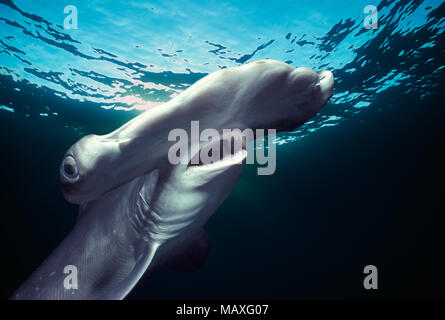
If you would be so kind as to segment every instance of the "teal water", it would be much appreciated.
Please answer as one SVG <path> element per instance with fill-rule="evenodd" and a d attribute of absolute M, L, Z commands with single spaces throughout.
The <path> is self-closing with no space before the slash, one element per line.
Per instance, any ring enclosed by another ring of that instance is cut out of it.
<path fill-rule="evenodd" d="M 277 139 L 277 172 L 271 177 L 257 176 L 255 167 L 247 166 L 237 187 L 207 225 L 212 241 L 212 250 L 204 268 L 194 273 L 162 271 L 141 283 L 129 298 L 304 298 L 443 297 L 444 238 L 441 196 L 443 188 L 434 186 L 443 179 L 442 134 L 445 6 L 443 1 L 376 1 L 379 17 L 378 30 L 366 30 L 363 25 L 365 1 L 278 1 L 270 3 L 265 1 L 150 1 L 75 1 L 63 3 L 2 0 L 0 4 L 0 96 L 2 204 L 3 221 L 1 227 L 3 257 L 2 274 L 9 275 L 2 286 L 2 297 L 6 298 L 41 262 L 71 229 L 77 209 L 64 201 L 59 188 L 58 169 L 62 156 L 69 146 L 85 134 L 108 132 L 151 106 L 167 101 L 210 72 L 264 58 L 279 59 L 292 65 L 331 70 L 336 80 L 334 96 L 326 107 L 308 123 L 293 132 L 279 135 Z M 379 266 L 383 283 L 380 292 L 367 292 L 362 288 L 363 268 L 367 263 Z M 63 29 L 64 8 L 68 3 L 78 7 L 78 30 Z"/>

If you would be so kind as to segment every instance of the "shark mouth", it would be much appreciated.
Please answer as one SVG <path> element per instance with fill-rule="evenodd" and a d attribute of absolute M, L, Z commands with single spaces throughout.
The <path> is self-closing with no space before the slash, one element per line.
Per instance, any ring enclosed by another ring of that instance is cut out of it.
<path fill-rule="evenodd" d="M 247 138 L 240 135 L 233 135 L 233 134 L 227 137 L 213 138 L 209 143 L 205 144 L 197 151 L 192 156 L 187 166 L 187 169 L 197 169 L 201 170 L 208 169 L 214 169 L 220 166 L 225 166 L 229 164 L 242 163 L 246 157 L 247 153 L 247 146 L 249 142 Z"/>

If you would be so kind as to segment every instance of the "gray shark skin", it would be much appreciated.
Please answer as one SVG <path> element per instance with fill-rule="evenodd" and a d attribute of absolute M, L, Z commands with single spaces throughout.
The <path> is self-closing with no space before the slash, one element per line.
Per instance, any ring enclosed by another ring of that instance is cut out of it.
<path fill-rule="evenodd" d="M 60 179 L 65 199 L 79 205 L 78 219 L 72 231 L 42 264 L 12 295 L 11 299 L 123 299 L 143 276 L 158 268 L 172 266 L 192 270 L 203 264 L 209 247 L 208 238 L 202 227 L 237 184 L 247 154 L 246 145 L 214 163 L 192 166 L 187 163 L 194 154 L 189 154 L 185 164 L 170 165 L 167 155 L 172 143 L 166 140 L 171 129 L 182 128 L 190 132 L 190 121 L 199 120 L 201 130 L 212 128 L 220 132 L 224 129 L 272 129 L 286 131 L 294 129 L 312 117 L 328 102 L 333 93 L 334 79 L 330 71 L 316 72 L 307 68 L 295 68 L 279 61 L 261 60 L 238 67 L 221 70 L 208 75 L 168 102 L 148 110 L 108 135 L 89 135 L 82 138 L 67 151 L 60 167 Z M 78 289 L 66 289 L 64 284 L 66 265 L 76 266 L 78 273 Z M 189 148 L 198 152 L 203 146 L 190 143 Z M 232 143 L 223 137 L 221 143 Z M 234 139 L 243 139 L 235 134 Z"/>

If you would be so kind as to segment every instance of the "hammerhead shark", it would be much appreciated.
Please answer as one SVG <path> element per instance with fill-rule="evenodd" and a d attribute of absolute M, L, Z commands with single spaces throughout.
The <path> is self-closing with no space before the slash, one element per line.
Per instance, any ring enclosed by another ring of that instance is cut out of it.
<path fill-rule="evenodd" d="M 190 133 L 190 121 L 198 121 L 201 129 L 213 129 L 221 133 L 223 129 L 291 131 L 301 125 L 320 111 L 333 95 L 334 79 L 330 71 L 316 72 L 308 68 L 295 68 L 285 63 L 273 60 L 261 60 L 237 67 L 222 69 L 206 76 L 168 102 L 151 108 L 109 134 L 103 135 L 87 135 L 68 149 L 60 166 L 60 180 L 65 200 L 79 205 L 78 217 L 72 231 L 55 250 L 13 294 L 11 299 L 124 299 L 142 277 L 159 268 L 174 266 L 186 270 L 194 270 L 204 263 L 209 247 L 209 237 L 202 227 L 231 192 L 240 177 L 249 142 L 239 133 L 228 138 L 223 135 L 210 143 L 227 145 L 240 140 L 240 147 L 231 151 L 229 156 L 222 156 L 212 163 L 190 164 L 190 160 L 206 146 L 189 141 L 188 146 L 192 152 L 187 154 L 185 160 L 173 165 L 168 156 L 172 142 L 168 140 L 169 132 L 179 127 Z M 77 271 L 77 286 L 66 288 L 66 266 L 74 266 Z"/>

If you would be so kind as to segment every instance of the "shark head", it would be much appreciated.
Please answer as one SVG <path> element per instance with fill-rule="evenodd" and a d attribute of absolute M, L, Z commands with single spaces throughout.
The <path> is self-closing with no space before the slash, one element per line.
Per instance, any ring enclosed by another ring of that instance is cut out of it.
<path fill-rule="evenodd" d="M 288 131 L 296 128 L 313 116 L 327 103 L 333 93 L 334 79 L 330 71 L 316 72 L 308 68 L 295 68 L 287 64 L 273 60 L 261 60 L 238 67 L 225 69 L 212 73 L 198 81 L 171 101 L 148 110 L 109 134 L 101 136 L 91 135 L 82 138 L 67 151 L 60 167 L 60 177 L 64 198 L 73 203 L 85 203 L 140 176 L 145 175 L 156 169 L 169 171 L 171 165 L 168 159 L 168 151 L 172 143 L 168 141 L 169 132 L 177 128 L 184 128 L 189 135 L 190 121 L 199 120 L 201 130 L 212 128 L 220 132 L 224 129 L 274 129 L 278 131 Z"/>

